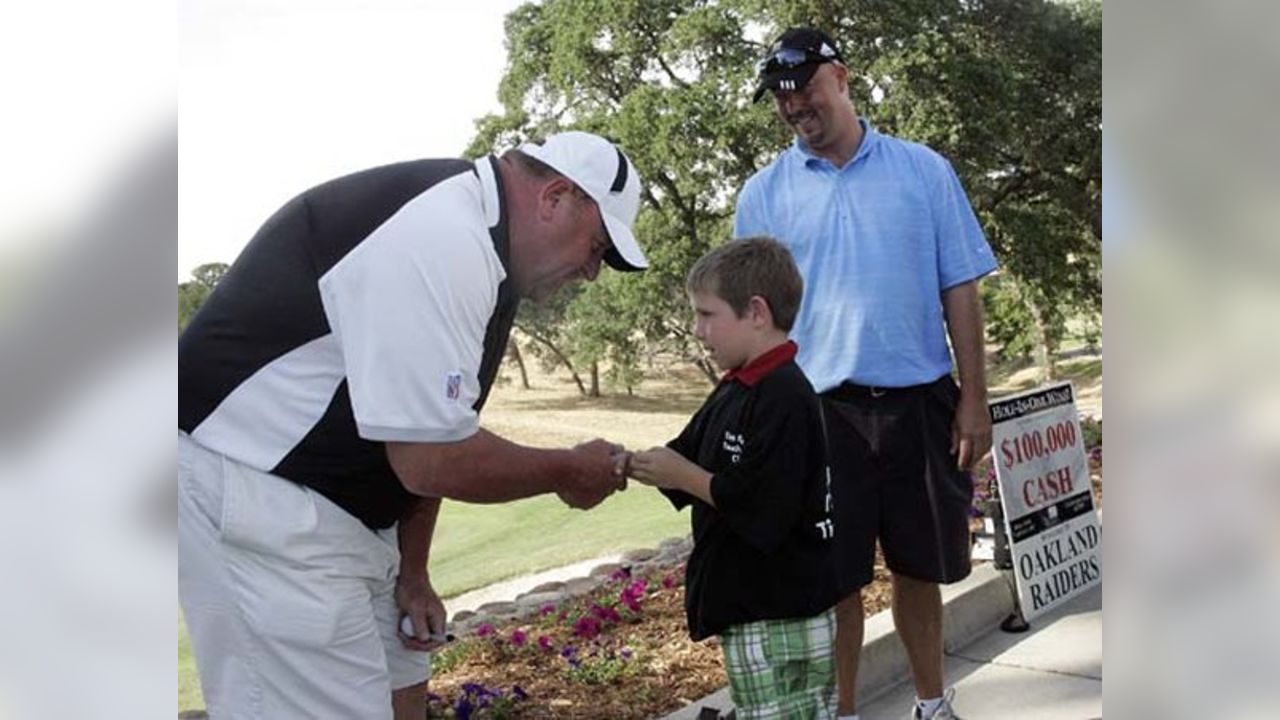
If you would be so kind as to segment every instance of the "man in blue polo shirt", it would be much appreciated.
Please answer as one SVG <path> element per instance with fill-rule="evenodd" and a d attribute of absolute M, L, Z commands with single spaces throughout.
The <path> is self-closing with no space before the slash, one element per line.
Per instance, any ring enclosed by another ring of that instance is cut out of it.
<path fill-rule="evenodd" d="M 838 606 L 837 660 L 840 718 L 856 718 L 856 673 L 864 626 L 860 588 L 871 581 L 877 538 L 893 578 L 893 616 L 908 655 L 918 696 L 912 718 L 955 718 L 950 690 L 943 692 L 942 613 L 939 584 L 962 580 L 970 569 L 967 511 L 973 494 L 969 468 L 990 449 L 991 427 L 986 405 L 982 312 L 976 281 L 997 265 L 957 177 L 948 161 L 927 147 L 882 135 L 857 115 L 848 95 L 848 72 L 835 41 L 820 29 L 794 28 L 782 33 L 760 64 L 756 100 L 771 90 L 780 119 L 797 135 L 794 144 L 744 184 L 737 205 L 734 236 L 770 235 L 789 246 L 805 279 L 806 292 L 792 335 L 801 349 L 797 361 L 824 398 L 831 427 L 837 522 L 837 575 L 843 599 Z M 960 386 L 951 378 L 953 350 Z"/>

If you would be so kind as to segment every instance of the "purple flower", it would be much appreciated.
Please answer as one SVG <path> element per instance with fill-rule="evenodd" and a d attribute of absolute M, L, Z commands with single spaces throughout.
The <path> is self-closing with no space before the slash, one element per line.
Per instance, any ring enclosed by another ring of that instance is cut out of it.
<path fill-rule="evenodd" d="M 576 654 L 577 650 L 576 646 L 569 645 L 565 645 L 560 652 L 560 655 L 565 658 L 570 658 Z"/>
<path fill-rule="evenodd" d="M 633 651 L 628 647 L 623 647 L 620 652 L 621 657 L 626 660 L 632 659 Z"/>
<path fill-rule="evenodd" d="M 475 633 L 476 637 L 486 637 L 494 634 L 494 626 L 489 623 L 484 623 L 476 628 Z"/>
<path fill-rule="evenodd" d="M 527 633 L 521 629 L 516 629 L 511 633 L 510 640 L 511 644 L 517 647 L 522 647 L 526 644 L 527 638 Z"/>
<path fill-rule="evenodd" d="M 469 720 L 474 709 L 468 697 L 464 695 L 458 698 L 454 707 L 454 713 L 456 720 Z"/>
<path fill-rule="evenodd" d="M 520 686 L 514 685 L 512 688 L 512 693 L 515 699 L 520 701 L 527 700 L 529 696 Z"/>
<path fill-rule="evenodd" d="M 544 651 L 552 651 L 554 648 L 549 637 L 545 635 L 540 635 L 537 639 L 537 643 L 540 649 Z"/>
<path fill-rule="evenodd" d="M 474 695 L 478 696 L 482 696 L 489 694 L 489 690 L 482 684 L 474 682 L 464 682 L 461 686 L 462 691 L 468 696 Z"/>
<path fill-rule="evenodd" d="M 556 608 L 554 604 L 549 603 L 544 605 L 540 608 L 540 615 L 545 617 L 545 616 L 555 612 Z"/>

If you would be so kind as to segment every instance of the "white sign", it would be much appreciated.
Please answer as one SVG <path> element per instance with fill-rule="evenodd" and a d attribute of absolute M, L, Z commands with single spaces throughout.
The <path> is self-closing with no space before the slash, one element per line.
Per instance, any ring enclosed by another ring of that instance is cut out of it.
<path fill-rule="evenodd" d="M 1083 439 L 1071 384 L 1065 383 L 995 400 L 988 403 L 993 425 L 993 458 L 1013 561 L 1019 600 L 1024 619 L 1030 620 L 1102 581 L 1101 532 L 1094 504 Z"/>

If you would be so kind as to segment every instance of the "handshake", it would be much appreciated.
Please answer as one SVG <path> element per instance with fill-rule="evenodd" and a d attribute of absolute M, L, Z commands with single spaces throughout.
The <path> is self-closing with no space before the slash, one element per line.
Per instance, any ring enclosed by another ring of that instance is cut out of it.
<path fill-rule="evenodd" d="M 626 489 L 628 477 L 656 487 L 675 487 L 668 482 L 673 481 L 680 465 L 693 465 L 673 451 L 665 447 L 656 447 L 640 452 L 630 452 L 623 446 L 600 439 L 596 439 L 576 446 L 567 452 L 572 455 L 571 472 L 562 478 L 557 494 L 570 507 L 585 509 L 593 507 L 615 492 Z"/>

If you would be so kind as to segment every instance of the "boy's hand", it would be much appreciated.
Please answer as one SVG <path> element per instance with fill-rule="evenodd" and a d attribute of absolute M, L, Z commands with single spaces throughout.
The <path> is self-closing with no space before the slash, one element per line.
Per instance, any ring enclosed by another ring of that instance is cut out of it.
<path fill-rule="evenodd" d="M 626 479 L 631 476 L 631 465 L 633 453 L 628 451 L 623 450 L 615 453 L 613 457 L 615 464 L 615 474 L 621 475 L 623 484 L 622 489 L 626 489 Z"/>
<path fill-rule="evenodd" d="M 700 470 L 696 466 L 668 447 L 654 447 L 646 451 L 634 453 L 631 458 L 629 475 L 645 484 L 662 488 L 682 488 L 682 478 L 691 470 Z"/>

